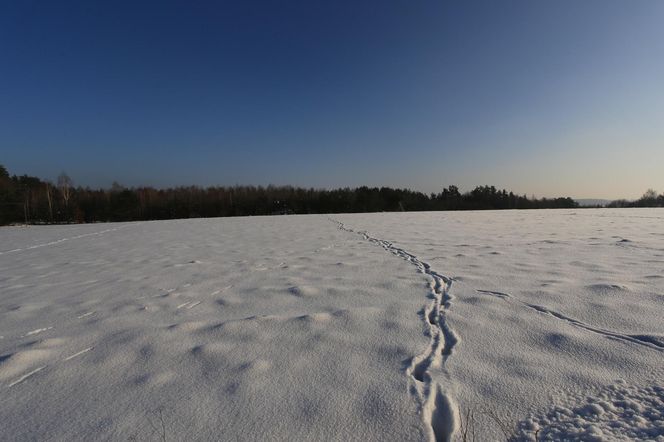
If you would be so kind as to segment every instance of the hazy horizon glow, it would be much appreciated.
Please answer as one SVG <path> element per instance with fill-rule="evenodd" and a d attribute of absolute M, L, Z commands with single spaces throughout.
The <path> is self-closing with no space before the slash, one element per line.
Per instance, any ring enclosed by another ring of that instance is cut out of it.
<path fill-rule="evenodd" d="M 578 198 L 637 198 L 649 187 L 664 193 L 664 18 L 664 2 L 588 1 L 553 2 L 283 2 L 156 2 L 152 5 L 129 2 L 10 2 L 0 5 L 0 161 L 13 173 L 52 179 L 65 169 L 77 184 L 108 187 L 114 180 L 129 186 L 285 184 L 313 187 L 393 186 L 433 192 L 454 183 L 465 190 L 484 183 L 539 196 L 567 195 Z"/>

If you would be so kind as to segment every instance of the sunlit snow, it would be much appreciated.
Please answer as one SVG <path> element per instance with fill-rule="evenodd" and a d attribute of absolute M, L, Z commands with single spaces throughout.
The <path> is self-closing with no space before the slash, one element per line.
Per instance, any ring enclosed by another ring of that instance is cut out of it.
<path fill-rule="evenodd" d="M 0 419 L 4 440 L 261 440 L 459 440 L 472 433 L 476 440 L 664 440 L 664 211 L 660 209 L 581 209 L 565 210 L 358 214 L 200 219 L 131 223 L 0 228 Z"/>

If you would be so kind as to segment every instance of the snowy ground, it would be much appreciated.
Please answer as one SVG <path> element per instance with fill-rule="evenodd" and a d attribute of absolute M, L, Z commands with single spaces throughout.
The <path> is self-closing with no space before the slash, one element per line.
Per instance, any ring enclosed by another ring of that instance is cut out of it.
<path fill-rule="evenodd" d="M 462 212 L 237 218 L 67 226 L 0 228 L 0 419 L 2 440 L 321 440 L 460 440 L 466 431 L 477 440 L 517 439 L 664 440 L 664 211 L 660 209 L 593 210 Z"/>

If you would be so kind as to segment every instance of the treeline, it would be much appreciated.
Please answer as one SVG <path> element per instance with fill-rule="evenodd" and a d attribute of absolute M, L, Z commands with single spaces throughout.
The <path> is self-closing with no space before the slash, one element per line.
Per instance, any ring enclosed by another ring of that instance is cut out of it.
<path fill-rule="evenodd" d="M 643 196 L 637 200 L 633 201 L 630 201 L 622 199 L 613 201 L 606 206 L 612 208 L 635 207 L 664 207 L 664 193 L 659 195 L 658 195 L 656 191 L 652 189 L 647 190 Z"/>
<path fill-rule="evenodd" d="M 115 183 L 111 189 L 93 189 L 86 187 L 76 187 L 66 174 L 61 174 L 55 184 L 30 176 L 10 176 L 7 170 L 0 164 L 0 223 L 51 223 L 149 220 L 204 217 L 287 214 L 336 213 L 399 211 L 568 208 L 578 207 L 572 198 L 541 199 L 529 198 L 489 186 L 481 186 L 462 194 L 456 186 L 450 186 L 439 193 L 426 194 L 405 189 L 359 187 L 330 190 L 297 188 L 290 186 L 179 187 L 166 189 L 156 189 L 148 187 L 126 188 Z"/>

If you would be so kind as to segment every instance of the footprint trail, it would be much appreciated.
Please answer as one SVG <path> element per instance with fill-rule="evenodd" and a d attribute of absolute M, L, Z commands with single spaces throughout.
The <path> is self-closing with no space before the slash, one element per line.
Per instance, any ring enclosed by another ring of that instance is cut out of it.
<path fill-rule="evenodd" d="M 424 422 L 429 432 L 429 439 L 435 441 L 450 441 L 455 434 L 458 424 L 457 407 L 442 385 L 433 380 L 431 373 L 432 369 L 441 369 L 449 380 L 449 375 L 445 370 L 445 365 L 459 339 L 447 323 L 445 313 L 450 308 L 453 298 L 450 294 L 453 279 L 433 270 L 429 264 L 420 260 L 414 255 L 388 241 L 372 237 L 367 232 L 354 230 L 345 226 L 342 222 L 329 218 L 341 230 L 360 235 L 366 240 L 407 261 L 417 268 L 418 272 L 427 275 L 430 280 L 430 302 L 424 309 L 422 316 L 430 341 L 427 350 L 422 354 L 415 357 L 406 371 L 412 381 L 410 390 L 418 405 Z"/>
<path fill-rule="evenodd" d="M 525 302 L 511 295 L 506 293 L 488 290 L 477 290 L 477 292 L 499 298 L 506 301 L 511 300 L 525 307 L 533 310 L 541 314 L 548 315 L 558 320 L 563 321 L 571 325 L 608 338 L 624 341 L 643 346 L 660 351 L 664 351 L 664 343 L 652 336 L 640 334 L 625 334 L 596 327 L 591 326 L 580 321 L 543 306 Z"/>

